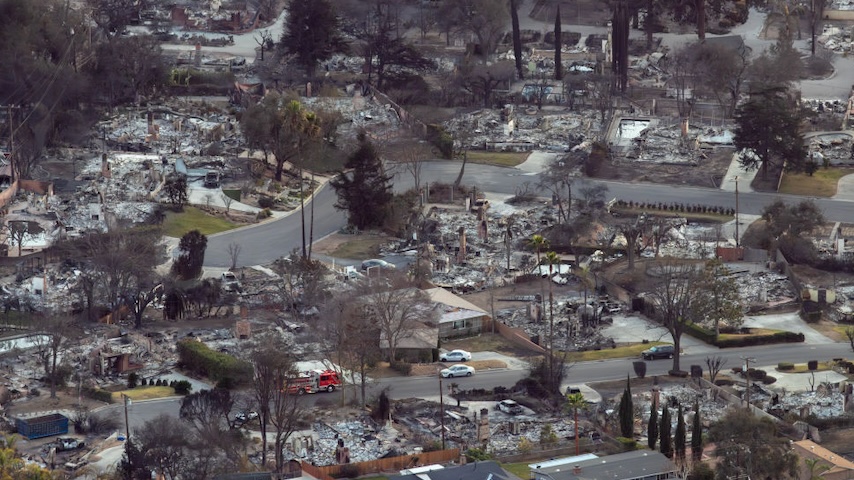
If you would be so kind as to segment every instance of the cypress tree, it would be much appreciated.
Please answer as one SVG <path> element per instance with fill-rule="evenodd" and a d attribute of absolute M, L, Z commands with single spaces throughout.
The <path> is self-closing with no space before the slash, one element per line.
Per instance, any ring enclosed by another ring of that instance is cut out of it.
<path fill-rule="evenodd" d="M 510 0 L 510 4 L 512 28 L 512 38 L 516 69 L 519 79 L 524 79 L 524 73 L 522 61 L 522 49 L 519 20 L 517 0 Z"/>
<path fill-rule="evenodd" d="M 698 461 L 702 458 L 702 427 L 698 401 L 695 401 L 694 408 L 694 414 L 692 430 L 692 438 L 691 442 L 692 456 L 693 460 Z"/>
<path fill-rule="evenodd" d="M 633 438 L 634 430 L 633 405 L 629 379 L 627 378 L 626 388 L 620 402 L 619 413 L 621 436 L 628 438 Z"/>
<path fill-rule="evenodd" d="M 647 428 L 648 428 L 647 437 L 648 435 L 648 445 L 651 450 L 655 450 L 658 439 L 659 432 L 658 431 L 658 417 L 657 406 L 652 403 L 651 408 L 650 416 Z"/>
<path fill-rule="evenodd" d="M 562 59 L 561 55 L 562 45 L 562 33 L 561 26 L 560 7 L 558 4 L 556 11 L 556 15 L 554 31 L 555 53 L 555 80 L 562 80 Z"/>
<path fill-rule="evenodd" d="M 671 433 L 671 420 L 669 410 L 665 405 L 662 412 L 660 426 L 660 445 L 659 449 L 662 454 L 671 459 L 673 455 Z"/>
<path fill-rule="evenodd" d="M 680 404 L 677 411 L 678 417 L 674 440 L 674 448 L 676 457 L 680 461 L 684 461 L 686 450 L 686 428 L 682 406 Z"/>

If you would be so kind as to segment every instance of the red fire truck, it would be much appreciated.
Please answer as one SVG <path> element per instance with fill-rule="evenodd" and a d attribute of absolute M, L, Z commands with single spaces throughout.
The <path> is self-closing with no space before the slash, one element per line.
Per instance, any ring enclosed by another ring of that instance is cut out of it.
<path fill-rule="evenodd" d="M 342 384 L 336 371 L 330 370 L 312 370 L 301 372 L 299 377 L 292 378 L 288 380 L 288 385 L 289 393 L 294 393 L 301 395 L 308 393 L 316 393 L 321 391 L 332 392 L 337 388 L 341 388 Z"/>

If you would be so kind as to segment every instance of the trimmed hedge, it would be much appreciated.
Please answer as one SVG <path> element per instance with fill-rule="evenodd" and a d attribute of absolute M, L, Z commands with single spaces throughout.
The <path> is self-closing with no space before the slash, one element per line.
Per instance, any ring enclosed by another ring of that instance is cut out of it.
<path fill-rule="evenodd" d="M 751 336 L 739 338 L 719 340 L 713 344 L 721 348 L 731 348 L 751 346 L 781 343 L 800 343 L 805 341 L 805 336 L 801 333 L 787 332 L 777 332 L 773 334 Z"/>
<path fill-rule="evenodd" d="M 623 437 L 617 437 L 616 439 L 623 447 L 625 451 L 631 451 L 637 449 L 637 442 L 635 439 Z"/>
<path fill-rule="evenodd" d="M 88 386 L 83 386 L 81 389 L 81 393 L 88 398 L 98 401 L 109 403 L 113 403 L 112 395 L 111 392 L 94 387 Z"/>
<path fill-rule="evenodd" d="M 239 383 L 250 381 L 253 375 L 253 368 L 249 363 L 227 354 L 212 350 L 205 344 L 196 340 L 184 339 L 178 343 L 177 347 L 179 356 L 179 366 L 199 375 L 207 377 L 215 382 L 227 378 L 233 379 Z"/>
<path fill-rule="evenodd" d="M 689 372 L 682 370 L 668 370 L 668 375 L 680 378 L 684 378 L 688 377 L 689 373 Z"/>
<path fill-rule="evenodd" d="M 714 332 L 706 329 L 698 324 L 690 323 L 686 325 L 685 333 L 686 333 L 706 343 L 715 344 L 717 340 L 716 336 Z"/>
<path fill-rule="evenodd" d="M 789 362 L 779 362 L 777 368 L 778 370 L 783 371 L 789 371 L 794 370 L 795 366 L 793 363 Z"/>

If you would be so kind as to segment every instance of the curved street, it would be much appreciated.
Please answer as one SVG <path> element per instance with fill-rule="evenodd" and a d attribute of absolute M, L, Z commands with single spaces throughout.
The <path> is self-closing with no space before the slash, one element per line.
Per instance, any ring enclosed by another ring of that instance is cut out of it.
<path fill-rule="evenodd" d="M 299 209 L 281 218 L 210 236 L 205 261 L 206 267 L 227 267 L 231 264 L 227 246 L 231 243 L 239 243 L 242 247 L 238 265 L 251 265 L 266 264 L 301 247 L 301 226 Z M 642 183 L 632 183 L 591 180 L 609 187 L 608 198 L 649 202 L 700 204 L 735 208 L 736 200 L 733 192 L 712 188 Z M 540 175 L 512 168 L 475 164 L 468 164 L 462 183 L 477 186 L 479 191 L 511 196 L 526 183 L 535 191 Z M 319 189 L 312 202 L 306 203 L 306 236 L 309 230 L 310 206 L 314 202 L 314 241 L 339 230 L 346 225 L 346 214 L 334 208 L 335 193 L 327 184 Z M 792 202 L 802 201 L 805 197 L 759 192 L 743 192 L 739 194 L 740 214 L 759 214 L 764 207 L 779 198 Z M 821 207 L 828 221 L 854 222 L 854 204 L 845 198 L 815 198 L 816 203 Z M 451 182 L 459 171 L 459 162 L 433 161 L 423 164 L 422 182 Z M 395 191 L 404 191 L 412 187 L 414 181 L 407 175 L 399 175 L 395 180 Z"/>

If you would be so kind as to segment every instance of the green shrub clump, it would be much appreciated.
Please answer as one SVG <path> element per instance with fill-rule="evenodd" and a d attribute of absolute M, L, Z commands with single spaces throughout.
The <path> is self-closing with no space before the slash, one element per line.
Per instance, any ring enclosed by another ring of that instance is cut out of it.
<path fill-rule="evenodd" d="M 252 378 L 253 372 L 251 364 L 228 354 L 212 350 L 206 344 L 190 339 L 186 339 L 178 342 L 179 366 L 199 375 L 207 377 L 215 382 L 225 378 L 247 381 Z"/>

